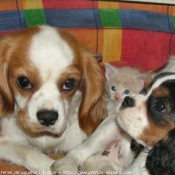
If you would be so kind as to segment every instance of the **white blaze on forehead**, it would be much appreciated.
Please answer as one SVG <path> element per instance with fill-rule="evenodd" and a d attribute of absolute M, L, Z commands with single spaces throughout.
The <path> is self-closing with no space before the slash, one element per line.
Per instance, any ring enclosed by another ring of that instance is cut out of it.
<path fill-rule="evenodd" d="M 41 29 L 32 39 L 29 52 L 29 56 L 33 63 L 37 66 L 40 71 L 40 72 L 45 74 L 51 70 L 61 70 L 66 67 L 70 65 L 73 61 L 74 55 L 73 51 L 66 41 L 62 38 L 61 37 L 56 29 L 48 26 L 41 26 L 40 29 Z"/>
<path fill-rule="evenodd" d="M 169 80 L 173 80 L 174 79 L 175 81 L 175 75 L 174 74 L 172 75 L 168 75 L 163 77 L 156 80 L 156 82 L 154 82 L 154 83 L 151 87 L 151 88 L 147 94 L 146 97 L 149 97 L 154 89 L 158 87 L 164 82 Z"/>

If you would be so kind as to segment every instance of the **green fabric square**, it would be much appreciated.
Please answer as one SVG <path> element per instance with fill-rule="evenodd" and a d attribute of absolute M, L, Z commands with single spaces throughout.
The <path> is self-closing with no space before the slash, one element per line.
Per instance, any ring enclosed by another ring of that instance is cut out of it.
<path fill-rule="evenodd" d="M 173 22 L 173 26 L 175 30 L 175 16 L 172 16 Z"/>
<path fill-rule="evenodd" d="M 25 17 L 26 21 L 28 27 L 38 25 L 46 24 L 46 22 L 45 17 L 43 9 L 37 9 L 33 10 L 24 10 Z"/>
<path fill-rule="evenodd" d="M 100 9 L 100 16 L 102 24 L 104 27 L 121 27 L 121 23 L 119 14 L 119 10 L 113 9 Z"/>

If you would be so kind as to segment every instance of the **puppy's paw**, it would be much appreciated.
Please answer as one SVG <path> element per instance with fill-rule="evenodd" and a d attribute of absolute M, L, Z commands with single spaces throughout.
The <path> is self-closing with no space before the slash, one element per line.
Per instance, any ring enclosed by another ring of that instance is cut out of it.
<path fill-rule="evenodd" d="M 55 175 L 73 175 L 78 174 L 78 166 L 75 161 L 67 157 L 60 159 L 56 161 L 55 162 L 51 167 L 52 174 Z"/>
<path fill-rule="evenodd" d="M 89 174 L 94 175 L 98 175 L 96 174 L 100 175 L 101 174 L 96 172 L 98 172 L 98 168 L 97 163 L 95 159 L 95 155 L 90 156 L 81 166 L 79 166 L 80 175 L 81 174 L 85 174 L 85 175 Z"/>

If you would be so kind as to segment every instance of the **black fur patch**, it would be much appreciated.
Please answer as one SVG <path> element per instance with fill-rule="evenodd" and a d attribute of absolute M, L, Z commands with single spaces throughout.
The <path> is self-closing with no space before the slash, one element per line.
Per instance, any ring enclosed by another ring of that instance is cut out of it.
<path fill-rule="evenodd" d="M 152 175 L 175 175 L 175 129 L 173 129 L 173 130 L 169 132 L 169 136 L 167 140 L 162 140 L 157 143 L 150 151 L 147 158 L 146 163 L 146 167 L 150 173 Z"/>

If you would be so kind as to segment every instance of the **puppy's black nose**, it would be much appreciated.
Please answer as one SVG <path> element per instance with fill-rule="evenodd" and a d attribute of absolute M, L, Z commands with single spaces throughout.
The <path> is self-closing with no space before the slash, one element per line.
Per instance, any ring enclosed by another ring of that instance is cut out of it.
<path fill-rule="evenodd" d="M 54 125 L 56 121 L 58 118 L 58 112 L 51 110 L 42 110 L 37 112 L 37 117 L 39 121 L 41 124 L 42 125 L 48 126 L 53 125 Z"/>
<path fill-rule="evenodd" d="M 135 100 L 132 98 L 128 96 L 127 95 L 122 103 L 122 106 L 125 107 L 131 107 L 135 106 Z"/>

